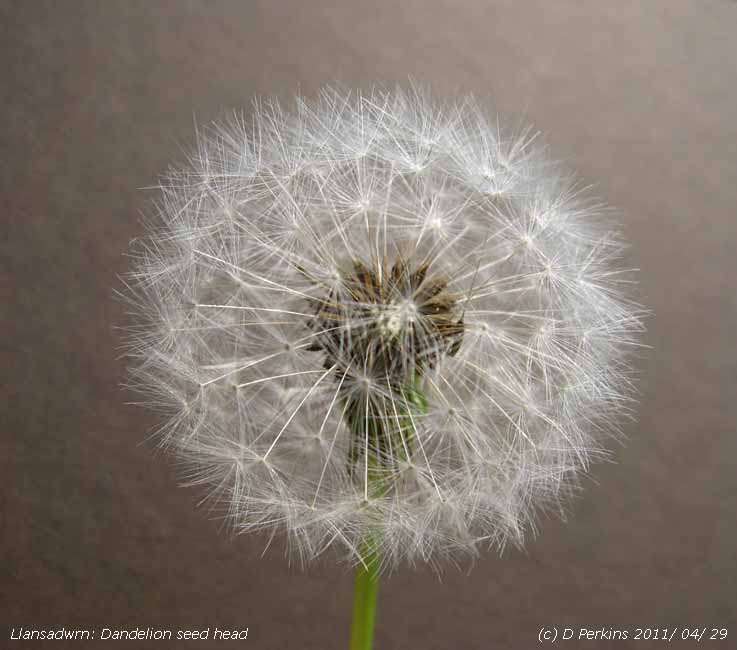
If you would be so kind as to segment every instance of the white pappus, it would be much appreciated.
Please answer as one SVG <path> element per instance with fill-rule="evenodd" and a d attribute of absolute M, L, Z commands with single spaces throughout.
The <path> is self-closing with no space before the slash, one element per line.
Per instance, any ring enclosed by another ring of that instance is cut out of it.
<path fill-rule="evenodd" d="M 186 483 L 208 485 L 207 495 L 226 506 L 234 530 L 285 532 L 291 549 L 309 561 L 331 547 L 342 548 L 350 561 L 360 561 L 360 540 L 373 539 L 385 568 L 403 561 L 435 561 L 487 546 L 521 543 L 540 509 L 563 505 L 592 460 L 601 457 L 622 416 L 631 413 L 634 391 L 628 358 L 642 329 L 642 308 L 627 295 L 633 272 L 620 266 L 624 247 L 606 212 L 543 150 L 531 129 L 505 129 L 471 97 L 440 104 L 422 90 L 374 90 L 364 94 L 324 89 L 314 101 L 298 98 L 292 111 L 258 101 L 247 119 L 241 115 L 197 133 L 197 146 L 183 169 L 168 172 L 161 180 L 146 237 L 134 246 L 134 265 L 123 292 L 135 315 L 125 351 L 130 361 L 130 384 L 143 395 L 141 402 L 166 414 L 158 439 L 186 465 Z"/>

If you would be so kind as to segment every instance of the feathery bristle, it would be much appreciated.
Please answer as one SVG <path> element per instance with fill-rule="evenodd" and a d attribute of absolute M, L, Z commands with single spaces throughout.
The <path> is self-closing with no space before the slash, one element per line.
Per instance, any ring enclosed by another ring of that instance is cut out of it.
<path fill-rule="evenodd" d="M 211 497 L 227 503 L 227 516 L 236 530 L 286 531 L 292 549 L 305 561 L 332 547 L 342 547 L 355 563 L 362 537 L 370 530 L 386 568 L 405 560 L 435 561 L 487 544 L 501 548 L 533 529 L 536 510 L 564 503 L 591 460 L 604 456 L 604 440 L 618 432 L 617 422 L 632 409 L 634 391 L 627 357 L 637 344 L 643 310 L 627 296 L 632 272 L 618 267 L 624 247 L 602 207 L 586 197 L 573 180 L 548 158 L 530 130 L 504 130 L 471 99 L 440 105 L 420 90 L 355 94 L 324 90 L 316 101 L 299 100 L 290 114 L 275 104 L 256 103 L 249 124 L 244 116 L 200 132 L 189 165 L 164 177 L 148 239 L 137 246 L 135 268 L 126 279 L 126 295 L 139 319 L 130 329 L 131 385 L 142 391 L 144 404 L 167 413 L 159 441 L 187 465 L 187 483 L 209 486 Z"/>

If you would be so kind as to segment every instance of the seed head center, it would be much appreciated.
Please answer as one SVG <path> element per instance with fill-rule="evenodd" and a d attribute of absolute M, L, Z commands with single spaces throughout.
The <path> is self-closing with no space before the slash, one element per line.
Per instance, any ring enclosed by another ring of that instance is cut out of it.
<path fill-rule="evenodd" d="M 383 262 L 369 266 L 358 260 L 353 261 L 350 270 L 340 272 L 339 286 L 316 283 L 322 290 L 322 295 L 311 302 L 314 315 L 308 324 L 314 332 L 314 343 L 309 349 L 325 352 L 327 367 L 360 369 L 381 383 L 404 385 L 410 376 L 418 375 L 430 368 L 445 354 L 453 356 L 460 346 L 465 328 L 457 294 L 450 291 L 446 277 L 431 272 L 429 263 L 425 262 L 415 267 L 399 256 L 393 263 Z"/>
<path fill-rule="evenodd" d="M 417 306 L 410 298 L 398 303 L 392 303 L 385 308 L 383 317 L 380 322 L 380 328 L 383 334 L 395 337 L 401 336 L 402 332 L 405 331 L 414 324 L 418 315 Z"/>

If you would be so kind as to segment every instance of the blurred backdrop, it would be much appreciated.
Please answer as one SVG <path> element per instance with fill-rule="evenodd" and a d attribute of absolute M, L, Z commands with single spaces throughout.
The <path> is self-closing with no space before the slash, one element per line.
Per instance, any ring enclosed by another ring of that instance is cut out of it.
<path fill-rule="evenodd" d="M 346 648 L 353 576 L 327 559 L 305 570 L 289 565 L 278 542 L 262 557 L 266 539 L 257 536 L 230 538 L 207 512 L 195 508 L 199 492 L 178 488 L 176 470 L 144 440 L 156 416 L 123 402 L 131 398 L 118 388 L 125 368 L 115 352 L 124 309 L 111 298 L 131 239 L 142 234 L 138 219 L 157 175 L 192 142 L 194 120 L 208 122 L 260 95 L 288 100 L 297 91 L 311 96 L 325 82 L 366 89 L 374 82 L 429 82 L 440 96 L 471 91 L 503 114 L 532 121 L 550 145 L 619 214 L 634 266 L 640 267 L 641 297 L 653 311 L 645 342 L 652 347 L 642 360 L 639 421 L 625 426 L 629 441 L 613 453 L 614 462 L 596 466 L 565 522 L 545 518 L 525 550 L 485 555 L 474 566 L 448 567 L 439 579 L 427 568 L 404 567 L 382 582 L 376 648 L 531 648 L 542 626 L 605 628 L 728 626 L 733 645 L 737 636 L 737 295 L 737 2 L 668 0 L 603 2 L 374 0 L 367 2 L 256 0 L 241 1 L 0 1 L 0 188 L 3 234 L 0 240 L 0 309 L 3 392 L 0 410 L 0 640 L 16 627 L 249 628 L 248 648 Z M 656 642 L 570 643 L 566 647 L 655 648 Z M 163 648 L 167 644 L 139 641 L 136 648 Z"/>

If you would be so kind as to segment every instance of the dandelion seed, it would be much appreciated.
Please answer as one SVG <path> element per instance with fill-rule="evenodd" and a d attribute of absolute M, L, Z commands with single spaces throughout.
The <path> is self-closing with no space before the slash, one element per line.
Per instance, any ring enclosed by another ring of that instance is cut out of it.
<path fill-rule="evenodd" d="M 197 145 L 186 168 L 163 177 L 149 239 L 135 248 L 135 267 L 127 279 L 127 298 L 141 320 L 130 329 L 131 384 L 145 393 L 145 403 L 169 414 L 160 431 L 161 443 L 187 462 L 190 482 L 210 486 L 213 497 L 225 500 L 227 516 L 237 531 L 284 532 L 297 556 L 309 561 L 330 548 L 341 549 L 352 563 L 366 562 L 366 538 L 371 540 L 370 560 L 390 568 L 404 560 L 437 562 L 487 544 L 501 549 L 534 528 L 535 513 L 568 497 L 579 473 L 604 452 L 606 437 L 617 433 L 617 420 L 631 410 L 633 395 L 627 359 L 642 328 L 640 307 L 628 298 L 629 272 L 619 266 L 624 246 L 601 208 L 549 159 L 530 130 L 505 130 L 470 98 L 440 106 L 419 90 L 373 91 L 365 95 L 324 90 L 316 101 L 299 100 L 294 113 L 266 103 L 255 103 L 251 128 L 243 118 L 199 132 Z"/>

